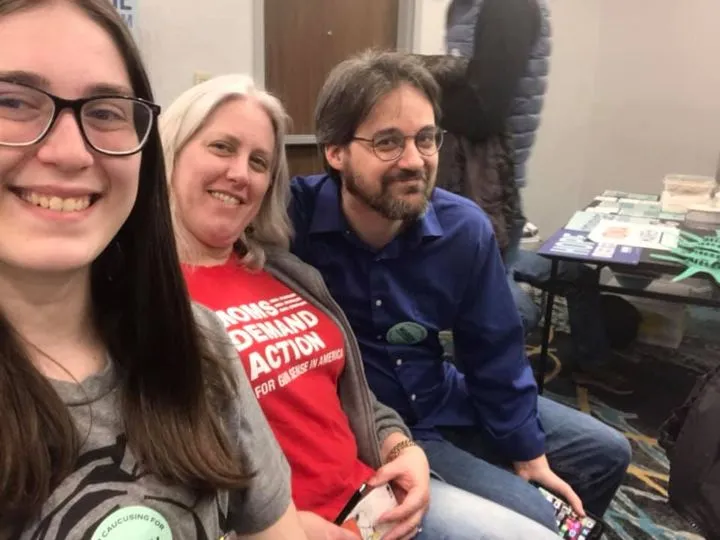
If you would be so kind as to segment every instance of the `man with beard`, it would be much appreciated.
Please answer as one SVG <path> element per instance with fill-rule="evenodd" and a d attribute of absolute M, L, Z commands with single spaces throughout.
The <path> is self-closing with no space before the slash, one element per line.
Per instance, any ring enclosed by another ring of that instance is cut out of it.
<path fill-rule="evenodd" d="M 334 67 L 320 93 L 315 115 L 318 140 L 328 174 L 293 178 L 290 214 L 297 232 L 291 249 L 300 257 L 320 270 L 333 296 L 347 314 L 361 347 L 368 383 L 379 399 L 399 412 L 426 453 L 432 469 L 453 485 L 498 502 L 555 530 L 554 510 L 528 481 L 536 482 L 565 497 L 581 515 L 584 507 L 596 515 L 603 514 L 622 479 L 630 457 L 629 444 L 620 434 L 589 416 L 540 397 L 524 349 L 522 325 L 509 290 L 497 244 L 488 218 L 474 202 L 434 187 L 443 132 L 438 127 L 439 90 L 434 79 L 416 58 L 398 53 L 365 52 Z M 445 361 L 439 335 L 442 330 L 453 330 L 456 365 Z"/>

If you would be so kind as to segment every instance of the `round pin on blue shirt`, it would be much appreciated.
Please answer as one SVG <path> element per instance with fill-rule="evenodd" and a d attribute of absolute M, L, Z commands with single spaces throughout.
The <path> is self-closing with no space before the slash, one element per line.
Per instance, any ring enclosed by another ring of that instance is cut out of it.
<path fill-rule="evenodd" d="M 386 336 L 388 343 L 399 345 L 413 345 L 421 342 L 427 337 L 428 333 L 426 328 L 415 322 L 407 321 L 405 322 L 397 323 L 388 330 Z"/>

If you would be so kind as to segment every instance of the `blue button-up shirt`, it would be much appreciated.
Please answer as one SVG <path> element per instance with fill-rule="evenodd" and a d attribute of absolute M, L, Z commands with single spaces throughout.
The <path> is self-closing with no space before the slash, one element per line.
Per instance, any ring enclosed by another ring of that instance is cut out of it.
<path fill-rule="evenodd" d="M 342 211 L 338 183 L 327 175 L 293 178 L 290 212 L 296 233 L 291 249 L 301 258 L 321 271 L 333 296 L 345 312 L 355 332 L 362 351 L 369 385 L 380 401 L 398 411 L 418 439 L 439 438 L 436 426 L 475 426 L 484 431 L 501 454 L 513 461 L 529 460 L 544 453 L 544 436 L 537 414 L 537 387 L 524 350 L 523 328 L 508 287 L 506 275 L 489 219 L 473 202 L 436 188 L 425 215 L 378 251 L 365 244 L 351 230 Z M 439 333 L 444 330 L 452 330 L 455 362 L 462 367 L 463 375 L 454 364 L 444 360 Z"/>

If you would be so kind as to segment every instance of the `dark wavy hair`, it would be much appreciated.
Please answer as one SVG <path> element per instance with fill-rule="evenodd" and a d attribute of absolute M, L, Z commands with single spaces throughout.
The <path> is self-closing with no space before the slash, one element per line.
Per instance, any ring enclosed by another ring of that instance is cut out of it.
<path fill-rule="evenodd" d="M 326 170 L 334 179 L 339 179 L 339 173 L 329 165 L 322 151 L 328 145 L 344 146 L 351 142 L 358 128 L 367 118 L 375 106 L 383 97 L 404 83 L 410 85 L 425 95 L 432 105 L 437 123 L 440 121 L 440 90 L 437 82 L 423 64 L 416 56 L 400 52 L 368 49 L 345 60 L 334 67 L 327 77 L 319 94 L 315 110 L 315 123 L 317 142 L 323 156 L 323 162 Z"/>
<path fill-rule="evenodd" d="M 236 389 L 230 366 L 214 355 L 195 323 L 176 252 L 170 214 L 164 164 L 158 129 L 155 125 L 142 155 L 139 188 L 135 204 L 128 218 L 104 252 L 91 265 L 92 308 L 96 326 L 119 372 L 120 409 L 130 448 L 145 470 L 168 483 L 181 485 L 203 493 L 246 486 L 248 476 L 229 439 L 219 412 L 227 407 Z M 54 489 L 72 472 L 80 449 L 80 438 L 68 410 L 48 380 L 34 367 L 19 335 L 0 312 L 0 530 L 36 516 Z M 124 59 L 135 95 L 152 101 L 151 88 L 136 45 L 121 18 L 108 0 L 69 0 L 109 34 Z M 47 0 L 0 0 L 0 16 L 41 7 Z M 52 44 L 38 43 L 36 47 L 48 47 Z"/>

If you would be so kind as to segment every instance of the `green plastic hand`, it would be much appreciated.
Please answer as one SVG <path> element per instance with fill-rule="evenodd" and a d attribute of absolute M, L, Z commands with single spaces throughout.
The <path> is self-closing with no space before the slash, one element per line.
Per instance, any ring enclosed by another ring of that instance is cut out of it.
<path fill-rule="evenodd" d="M 650 258 L 675 262 L 685 265 L 686 269 L 671 281 L 676 282 L 701 273 L 709 274 L 714 279 L 716 283 L 720 284 L 720 230 L 716 230 L 714 235 L 701 236 L 687 231 L 680 231 L 677 247 L 671 250 L 669 254 L 660 254 L 652 253 Z"/>

